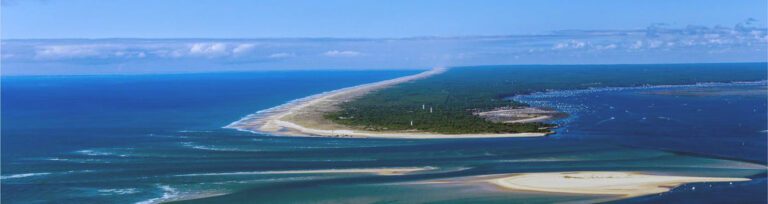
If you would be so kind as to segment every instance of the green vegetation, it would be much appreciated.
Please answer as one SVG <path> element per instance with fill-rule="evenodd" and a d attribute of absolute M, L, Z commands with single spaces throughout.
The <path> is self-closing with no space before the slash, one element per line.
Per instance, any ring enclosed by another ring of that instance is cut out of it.
<path fill-rule="evenodd" d="M 350 102 L 342 103 L 340 111 L 324 115 L 325 117 L 338 123 L 370 130 L 416 130 L 449 134 L 480 133 L 546 132 L 551 125 L 542 123 L 508 124 L 490 122 L 471 114 L 473 110 L 487 110 L 499 107 L 526 105 L 504 99 L 514 95 L 550 90 L 583 89 L 593 87 L 609 87 L 672 84 L 691 84 L 702 82 L 756 81 L 766 79 L 766 63 L 739 63 L 737 64 L 684 64 L 662 65 L 537 65 L 460 67 L 451 69 L 445 73 L 428 78 L 405 83 L 389 88 L 377 91 Z M 430 114 L 430 106 L 433 110 Z"/>

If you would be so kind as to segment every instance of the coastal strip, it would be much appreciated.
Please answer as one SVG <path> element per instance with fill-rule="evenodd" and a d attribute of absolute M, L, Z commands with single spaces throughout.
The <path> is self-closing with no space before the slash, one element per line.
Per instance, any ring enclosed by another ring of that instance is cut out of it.
<path fill-rule="evenodd" d="M 224 127 L 243 131 L 284 136 L 306 136 L 364 138 L 389 138 L 412 139 L 438 139 L 461 138 L 490 138 L 513 137 L 534 137 L 547 135 L 547 133 L 512 133 L 462 134 L 444 134 L 410 131 L 370 131 L 358 130 L 345 126 L 337 124 L 324 118 L 324 114 L 337 110 L 339 104 L 355 99 L 371 92 L 409 81 L 421 79 L 445 72 L 446 68 L 439 67 L 418 74 L 331 91 L 295 100 L 285 104 L 249 115 Z"/>

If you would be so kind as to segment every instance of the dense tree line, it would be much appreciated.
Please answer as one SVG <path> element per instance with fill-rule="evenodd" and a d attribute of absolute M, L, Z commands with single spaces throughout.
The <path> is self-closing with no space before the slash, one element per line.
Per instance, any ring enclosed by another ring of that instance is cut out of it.
<path fill-rule="evenodd" d="M 325 117 L 338 123 L 375 131 L 388 130 L 406 131 L 415 130 L 449 134 L 488 133 L 545 132 L 553 125 L 542 123 L 506 124 L 489 122 L 472 114 L 473 111 L 488 110 L 499 107 L 520 106 L 527 105 L 505 99 L 511 96 L 549 90 L 561 90 L 606 87 L 618 87 L 652 85 L 692 84 L 702 82 L 758 81 L 766 79 L 766 63 L 734 63 L 732 64 L 680 64 L 658 65 L 533 65 L 464 67 L 452 68 L 448 72 L 428 78 L 405 83 L 368 94 L 358 99 L 341 104 L 339 111 L 326 114 Z"/>

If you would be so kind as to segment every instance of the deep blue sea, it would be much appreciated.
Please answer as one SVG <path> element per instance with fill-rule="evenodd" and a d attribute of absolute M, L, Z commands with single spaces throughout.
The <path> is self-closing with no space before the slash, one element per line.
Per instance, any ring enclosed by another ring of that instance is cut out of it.
<path fill-rule="evenodd" d="M 765 170 L 751 167 L 766 163 L 767 97 L 765 83 L 731 84 L 568 91 L 535 94 L 518 98 L 534 105 L 552 107 L 569 113 L 570 117 L 558 121 L 557 134 L 541 138 L 522 138 L 458 140 L 409 140 L 310 138 L 268 136 L 220 128 L 248 114 L 316 93 L 413 74 L 418 71 L 297 71 L 166 75 L 2 77 L 2 203 L 153 203 L 207 197 L 189 202 L 209 203 L 261 201 L 265 203 L 298 202 L 344 202 L 357 203 L 390 202 L 508 203 L 513 202 L 546 203 L 565 201 L 589 201 L 596 196 L 556 195 L 529 192 L 513 193 L 486 186 L 460 185 L 443 186 L 415 184 L 419 181 L 503 173 L 543 171 L 620 170 L 708 176 L 743 176 L 754 179 L 747 182 L 687 184 L 663 194 L 624 200 L 619 202 L 720 203 L 767 203 Z M 329 174 L 272 174 L 264 172 L 299 170 L 381 168 L 387 167 L 431 167 L 435 170 L 412 175 Z"/>

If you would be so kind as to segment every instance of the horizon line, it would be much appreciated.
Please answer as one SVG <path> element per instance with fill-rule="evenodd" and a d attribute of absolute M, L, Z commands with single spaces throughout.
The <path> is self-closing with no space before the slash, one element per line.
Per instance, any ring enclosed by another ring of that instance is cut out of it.
<path fill-rule="evenodd" d="M 278 37 L 274 36 L 270 37 L 106 37 L 84 38 L 73 37 L 55 38 L 3 38 L 0 35 L 0 41 L 14 41 L 37 40 L 276 40 L 297 39 L 295 40 L 306 39 L 329 40 L 402 40 L 425 39 L 450 39 L 473 38 L 488 38 L 511 37 L 526 37 L 549 36 L 554 36 L 566 34 L 576 34 L 572 32 L 592 33 L 599 32 L 645 32 L 649 28 L 637 28 L 633 29 L 565 29 L 542 32 L 538 33 L 518 34 L 497 34 L 457 35 L 420 35 L 396 37 L 344 37 L 322 36 L 311 37 L 307 36 Z M 665 30 L 680 30 L 685 29 L 685 27 L 666 28 Z M 752 29 L 768 31 L 768 27 L 755 27 Z"/>
<path fill-rule="evenodd" d="M 274 69 L 252 70 L 232 70 L 210 71 L 171 72 L 151 72 L 129 73 L 106 73 L 102 74 L 98 73 L 86 74 L 15 74 L 7 75 L 0 73 L 0 77 L 53 77 L 98 76 L 127 76 L 150 75 L 175 75 L 198 74 L 224 74 L 245 73 L 268 72 L 294 72 L 317 71 L 402 71 L 429 70 L 440 66 L 434 66 L 426 68 L 407 67 L 399 68 L 382 68 L 360 69 L 338 68 L 314 69 L 309 68 L 293 69 Z M 592 65 L 599 66 L 622 65 L 676 65 L 697 64 L 701 65 L 714 64 L 764 64 L 768 67 L 768 61 L 736 61 L 734 62 L 679 62 L 657 63 L 600 63 L 578 64 L 490 64 L 470 65 L 448 66 L 441 66 L 448 69 L 455 68 L 493 66 L 588 66 Z"/>

